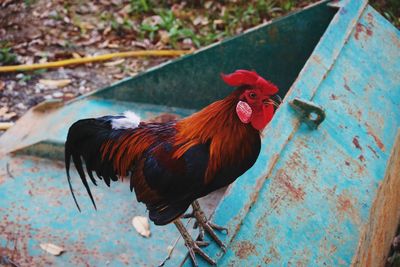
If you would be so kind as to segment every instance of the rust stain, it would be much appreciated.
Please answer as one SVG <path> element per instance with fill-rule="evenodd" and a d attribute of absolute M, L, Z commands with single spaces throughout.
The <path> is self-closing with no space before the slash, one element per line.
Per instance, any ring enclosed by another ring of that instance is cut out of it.
<path fill-rule="evenodd" d="M 264 257 L 263 260 L 266 265 L 269 265 L 272 261 L 272 259 L 268 257 Z"/>
<path fill-rule="evenodd" d="M 353 221 L 353 222 L 358 224 L 361 220 L 357 210 L 355 207 L 352 199 L 347 192 L 342 192 L 338 197 L 336 207 L 338 211 L 339 214 L 339 218 L 343 219 L 346 216 L 350 217 Z"/>
<path fill-rule="evenodd" d="M 270 247 L 269 252 L 268 252 L 271 256 L 273 258 L 277 260 L 278 261 L 282 260 L 281 259 L 281 257 L 279 253 L 274 247 Z"/>
<path fill-rule="evenodd" d="M 296 151 L 291 155 L 290 160 L 288 163 L 288 165 L 291 170 L 295 170 L 295 169 L 299 170 L 300 169 L 305 171 L 303 172 L 307 172 L 308 168 L 308 166 L 307 164 L 303 162 L 303 157 Z M 299 147 L 301 150 L 302 146 L 306 146 L 304 142 L 303 142 L 299 144 Z"/>
<path fill-rule="evenodd" d="M 235 255 L 241 259 L 245 259 L 251 255 L 254 254 L 256 254 L 256 247 L 251 242 L 247 241 L 241 241 L 238 245 L 236 250 Z"/>
<path fill-rule="evenodd" d="M 300 201 L 300 200 L 304 200 L 305 193 L 301 187 L 296 188 L 290 181 L 284 181 L 284 184 L 287 189 L 291 194 L 295 200 Z"/>
<path fill-rule="evenodd" d="M 349 212 L 353 207 L 351 201 L 346 197 L 342 195 L 340 195 L 338 199 L 338 205 L 337 207 L 339 211 L 345 212 Z"/>
<path fill-rule="evenodd" d="M 281 194 L 277 194 L 279 195 L 275 195 L 271 200 L 271 205 L 272 209 L 276 211 L 279 214 L 280 213 L 278 209 L 277 210 L 278 205 L 280 202 L 281 201 L 285 198 L 285 196 Z"/>
<path fill-rule="evenodd" d="M 365 157 L 362 155 L 360 155 L 359 158 L 360 161 L 363 162 L 365 161 Z"/>
<path fill-rule="evenodd" d="M 349 161 L 345 161 L 345 165 L 348 166 L 350 166 L 350 162 Z"/>
<path fill-rule="evenodd" d="M 360 150 L 362 150 L 362 146 L 361 148 L 358 138 L 360 137 L 356 136 L 353 138 L 353 143 L 356 148 Z"/>
<path fill-rule="evenodd" d="M 379 157 L 376 151 L 369 145 L 367 147 L 371 150 L 376 157 L 379 158 Z"/>
<path fill-rule="evenodd" d="M 344 84 L 344 88 L 348 91 L 354 93 L 351 89 L 347 84 Z"/>
<path fill-rule="evenodd" d="M 360 111 L 359 109 L 356 113 L 356 114 L 358 121 L 361 121 L 362 115 L 361 109 Z"/>
<path fill-rule="evenodd" d="M 354 94 L 355 94 L 350 87 L 349 87 L 347 83 L 347 80 L 344 76 L 344 89 Z"/>
<path fill-rule="evenodd" d="M 391 33 L 390 36 L 392 43 L 396 45 L 398 49 L 399 48 L 400 50 L 400 40 L 395 33 Z"/>
<path fill-rule="evenodd" d="M 331 98 L 332 100 L 336 100 L 337 98 L 337 96 L 333 94 L 331 94 Z"/>
<path fill-rule="evenodd" d="M 279 184 L 283 186 L 284 191 L 294 200 L 296 201 L 300 201 L 304 200 L 305 194 L 303 188 L 299 187 L 294 187 L 292 179 L 286 174 L 285 170 L 280 169 L 277 173 L 277 180 Z M 273 202 L 278 201 L 279 201 L 279 198 L 273 200 Z M 273 207 L 275 203 L 272 203 Z M 294 168 L 289 168 L 292 169 Z"/>
<path fill-rule="evenodd" d="M 370 27 L 364 25 L 360 23 L 357 23 L 356 27 L 355 38 L 357 40 L 359 40 L 361 33 L 365 32 L 368 37 L 369 35 L 369 37 L 373 35 L 373 32 Z"/>
<path fill-rule="evenodd" d="M 323 63 L 322 62 L 321 58 L 317 55 L 314 55 L 313 58 L 315 61 L 316 62 L 319 64 Z"/>
<path fill-rule="evenodd" d="M 361 175 L 364 171 L 365 170 L 364 166 L 359 164 L 358 166 L 357 173 Z"/>
<path fill-rule="evenodd" d="M 371 126 L 367 123 L 365 123 L 365 125 L 367 128 L 367 133 L 374 138 L 375 142 L 379 148 L 383 151 L 385 151 L 385 147 L 383 143 L 380 139 L 373 131 Z"/>
<path fill-rule="evenodd" d="M 374 26 L 374 18 L 372 13 L 368 13 L 367 16 L 367 21 L 369 25 Z"/>

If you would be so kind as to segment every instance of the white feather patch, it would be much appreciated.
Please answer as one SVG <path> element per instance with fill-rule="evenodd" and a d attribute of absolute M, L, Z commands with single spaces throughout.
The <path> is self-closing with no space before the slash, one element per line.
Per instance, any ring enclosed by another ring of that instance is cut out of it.
<path fill-rule="evenodd" d="M 123 114 L 124 118 L 120 118 L 114 119 L 111 121 L 112 129 L 125 129 L 134 128 L 138 127 L 138 126 L 140 122 L 140 118 L 138 115 L 131 111 L 125 111 Z"/>

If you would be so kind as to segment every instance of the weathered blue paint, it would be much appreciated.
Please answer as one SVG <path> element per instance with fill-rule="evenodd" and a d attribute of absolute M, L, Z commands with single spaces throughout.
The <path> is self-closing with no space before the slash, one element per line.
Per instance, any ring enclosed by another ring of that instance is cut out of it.
<path fill-rule="evenodd" d="M 215 211 L 214 221 L 229 228 L 229 235 L 220 235 L 229 246 L 226 255 L 213 243 L 205 250 L 223 266 L 285 266 L 297 264 L 302 266 L 349 265 L 354 255 L 362 227 L 367 220 L 378 184 L 382 180 L 397 129 L 400 125 L 400 42 L 399 32 L 363 1 L 340 1 L 337 14 L 323 2 L 300 13 L 254 30 L 244 35 L 146 73 L 134 79 L 124 81 L 110 88 L 76 100 L 57 110 L 42 114 L 30 112 L 19 121 L 16 127 L 0 137 L 0 253 L 15 257 L 20 265 L 97 266 L 153 266 L 159 263 L 167 253 L 167 248 L 179 235 L 173 226 L 159 227 L 152 226 L 152 238 L 145 239 L 137 235 L 129 222 L 134 215 L 146 215 L 145 207 L 137 202 L 125 183 L 113 184 L 111 190 L 102 185 L 93 189 L 100 211 L 94 212 L 85 193 L 77 178 L 72 180 L 83 209 L 81 214 L 77 212 L 65 182 L 64 165 L 54 159 L 61 158 L 62 146 L 69 125 L 78 119 L 120 113 L 130 108 L 146 119 L 166 112 L 186 117 L 197 108 L 227 93 L 227 87 L 215 93 L 206 83 L 220 85 L 211 74 L 243 67 L 254 68 L 261 73 L 271 73 L 273 81 L 280 85 L 284 94 L 289 90 L 274 119 L 264 132 L 261 154 L 255 165 L 229 189 Z M 323 107 L 326 112 L 326 119 L 314 130 L 305 125 L 288 103 L 295 98 L 301 98 Z M 67 251 L 60 257 L 49 256 L 39 248 L 39 243 L 52 243 L 65 247 Z M 183 259 L 186 251 L 181 239 L 167 266 L 177 266 Z M 205 68 L 217 54 L 229 57 L 235 46 L 240 48 L 240 60 L 234 64 L 220 56 L 215 65 Z M 201 75 L 202 69 L 206 78 L 190 90 L 182 92 L 182 84 Z M 304 34 L 313 32 L 310 22 L 322 24 L 313 26 L 321 34 L 304 41 Z M 286 59 L 282 44 L 296 46 L 300 41 L 303 49 L 293 48 Z M 168 76 L 175 72 L 181 74 L 182 80 L 176 77 L 168 84 Z M 166 98 L 168 85 L 175 96 Z M 18 155 L 3 154 L 20 148 Z M 307 58 L 308 59 L 294 83 L 290 86 Z M 136 99 L 152 104 L 139 104 L 132 101 Z M 244 57 L 253 49 L 258 54 Z M 288 79 L 284 76 L 285 64 L 288 69 Z M 300 24 L 311 15 L 309 23 Z M 324 33 L 326 21 L 331 23 Z M 183 96 L 194 101 L 182 101 Z M 28 157 L 20 154 L 30 154 L 36 157 Z M 184 71 L 193 68 L 193 73 Z M 321 35 L 318 45 L 313 47 Z M 7 164 L 12 176 L 7 172 Z"/>
<path fill-rule="evenodd" d="M 362 228 L 366 224 L 378 184 L 383 179 L 388 159 L 400 121 L 400 35 L 398 31 L 364 1 L 342 1 L 340 9 L 286 97 L 275 118 L 264 132 L 262 153 L 254 167 L 250 170 L 233 185 L 218 206 L 214 218 L 216 223 L 229 225 L 230 234 L 224 238 L 229 245 L 229 251 L 224 255 L 213 245 L 205 250 L 213 256 L 219 258 L 218 264 L 222 266 L 288 266 L 292 265 L 309 266 L 349 266 L 354 256 Z M 310 100 L 326 109 L 326 118 L 316 131 L 303 124 L 287 103 L 296 97 Z"/>
<path fill-rule="evenodd" d="M 0 213 L 1 217 L 0 228 L 0 255 L 7 255 L 21 266 L 48 266 L 52 265 L 61 266 L 122 266 L 127 265 L 146 266 L 153 266 L 161 261 L 167 254 L 167 248 L 179 235 L 175 230 L 173 225 L 162 227 L 151 226 L 152 237 L 148 239 L 139 236 L 131 225 L 131 220 L 135 215 L 147 216 L 146 207 L 136 202 L 134 196 L 129 189 L 128 182 L 112 184 L 111 189 L 102 184 L 92 188 L 98 207 L 98 212 L 93 209 L 77 178 L 72 180 L 79 201 L 83 210 L 79 214 L 72 200 L 68 187 L 63 185 L 66 181 L 64 168 L 63 164 L 36 158 L 7 156 L 0 159 L 0 191 L 1 199 Z M 66 252 L 60 256 L 56 257 L 48 254 L 39 248 L 41 243 L 52 243 L 65 248 Z M 178 265 L 186 251 L 183 245 L 179 244 L 171 261 L 171 265 Z M 6 173 L 6 163 L 9 167 L 12 178 Z"/>

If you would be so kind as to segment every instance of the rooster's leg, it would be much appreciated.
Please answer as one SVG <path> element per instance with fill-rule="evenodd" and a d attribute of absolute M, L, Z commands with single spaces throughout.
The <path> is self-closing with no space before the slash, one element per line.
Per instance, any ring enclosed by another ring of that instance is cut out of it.
<path fill-rule="evenodd" d="M 192 203 L 193 211 L 193 215 L 196 219 L 196 223 L 198 224 L 200 233 L 199 234 L 199 240 L 203 240 L 204 236 L 204 232 L 207 232 L 218 244 L 225 252 L 226 248 L 225 244 L 221 241 L 217 235 L 214 230 L 222 231 L 226 231 L 226 233 L 228 233 L 228 229 L 224 227 L 217 225 L 213 223 L 208 220 L 205 214 L 202 210 L 197 200 L 196 200 Z"/>
<path fill-rule="evenodd" d="M 200 247 L 200 246 L 204 246 L 209 244 L 208 243 L 203 241 L 194 241 L 187 230 L 179 219 L 178 219 L 174 221 L 174 223 L 182 236 L 185 242 L 185 246 L 186 246 L 189 252 L 189 254 L 193 262 L 194 266 L 198 266 L 195 255 L 196 253 L 198 254 L 205 259 L 208 263 L 212 265 L 216 265 L 216 262 L 205 253 Z"/>

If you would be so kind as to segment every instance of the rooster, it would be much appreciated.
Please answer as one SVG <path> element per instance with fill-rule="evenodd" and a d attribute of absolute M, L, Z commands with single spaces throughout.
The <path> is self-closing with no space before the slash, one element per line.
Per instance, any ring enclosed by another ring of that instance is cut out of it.
<path fill-rule="evenodd" d="M 215 102 L 188 117 L 178 121 L 151 123 L 140 122 L 140 118 L 130 111 L 120 116 L 108 116 L 79 120 L 70 127 L 65 145 L 65 163 L 68 182 L 76 205 L 80 209 L 71 186 L 69 169 L 71 158 L 93 204 L 97 208 L 88 184 L 87 176 L 95 186 L 97 182 L 96 177 L 104 181 L 108 187 L 111 182 L 123 177 L 130 177 L 130 191 L 134 190 L 138 201 L 143 202 L 149 211 L 149 218 L 157 225 L 165 225 L 173 222 L 183 237 L 193 263 L 197 266 L 195 254 L 198 254 L 211 264 L 216 264 L 200 247 L 208 244 L 202 239 L 205 231 L 225 251 L 225 245 L 216 235 L 215 230 L 227 230 L 209 221 L 201 209 L 197 200 L 213 191 L 231 184 L 254 164 L 259 154 L 261 144 L 260 133 L 270 121 L 281 100 L 278 94 L 278 89 L 275 85 L 259 76 L 255 71 L 238 70 L 231 74 L 221 76 L 225 83 L 238 88 L 225 98 Z M 199 239 L 193 240 L 180 219 L 192 204 L 192 212 L 189 216 L 194 217 L 200 230 Z"/>

